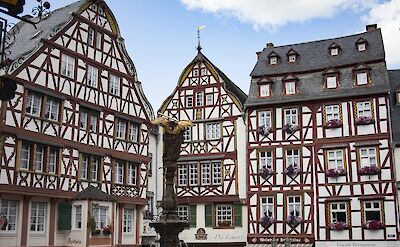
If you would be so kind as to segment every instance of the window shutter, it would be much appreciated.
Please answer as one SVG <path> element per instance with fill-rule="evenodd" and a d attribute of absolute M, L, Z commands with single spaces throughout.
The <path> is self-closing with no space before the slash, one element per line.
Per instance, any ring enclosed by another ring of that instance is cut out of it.
<path fill-rule="evenodd" d="M 190 207 L 189 211 L 190 217 L 189 224 L 190 222 L 190 227 L 196 227 L 196 215 L 197 217 L 196 205 L 191 205 L 188 207 Z"/>
<path fill-rule="evenodd" d="M 209 205 L 205 205 L 205 226 L 208 227 L 213 227 L 213 205 L 211 204 L 207 204 Z"/>
<path fill-rule="evenodd" d="M 71 228 L 71 217 L 72 205 L 70 204 L 62 204 L 62 203 L 58 205 L 58 230 L 70 230 Z"/>
<path fill-rule="evenodd" d="M 242 226 L 242 205 L 236 204 L 234 206 L 234 225 L 237 226 L 243 227 Z"/>

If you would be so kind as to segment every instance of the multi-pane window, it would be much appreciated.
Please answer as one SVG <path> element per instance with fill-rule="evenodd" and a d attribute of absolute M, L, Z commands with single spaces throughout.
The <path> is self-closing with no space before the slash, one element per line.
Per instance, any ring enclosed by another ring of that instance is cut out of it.
<path fill-rule="evenodd" d="M 120 161 L 116 161 L 115 174 L 115 182 L 118 183 L 123 183 L 124 167 L 124 163 Z"/>
<path fill-rule="evenodd" d="M 38 172 L 52 173 L 53 174 L 57 172 L 58 163 L 60 159 L 59 154 L 59 149 L 55 147 L 40 144 L 36 144 L 23 141 L 21 144 L 21 152 L 19 168 L 21 170 L 32 170 Z"/>
<path fill-rule="evenodd" d="M 208 93 L 210 94 L 206 94 L 206 105 L 209 106 L 213 105 L 214 103 L 214 94 L 212 93 Z"/>
<path fill-rule="evenodd" d="M 272 197 L 261 197 L 261 216 L 259 217 L 262 217 L 266 215 L 269 217 L 273 217 L 274 213 L 274 198 Z"/>
<path fill-rule="evenodd" d="M 98 174 L 100 162 L 100 157 L 95 156 L 91 155 L 83 154 L 81 160 L 80 174 L 80 178 L 83 179 L 95 181 L 98 181 Z"/>
<path fill-rule="evenodd" d="M 202 185 L 209 185 L 211 182 L 211 163 L 209 162 L 202 162 L 201 165 L 201 181 Z"/>
<path fill-rule="evenodd" d="M 74 78 L 75 59 L 75 58 L 72 57 L 65 54 L 62 54 L 61 63 L 61 74 L 70 78 Z"/>
<path fill-rule="evenodd" d="M 128 162 L 127 167 L 128 167 L 127 171 L 128 175 L 128 184 L 131 185 L 136 185 L 136 173 L 137 167 L 134 163 Z"/>
<path fill-rule="evenodd" d="M 191 141 L 192 139 L 192 129 L 193 128 L 189 127 L 185 129 L 183 136 L 183 141 L 186 142 Z"/>
<path fill-rule="evenodd" d="M 293 166 L 293 168 L 299 168 L 300 164 L 299 163 L 300 159 L 299 154 L 299 150 L 297 149 L 288 149 L 290 150 L 286 150 L 286 166 Z"/>
<path fill-rule="evenodd" d="M 59 116 L 60 102 L 59 100 L 50 97 L 46 97 L 45 112 L 45 118 L 50 120 L 57 121 L 58 121 Z"/>
<path fill-rule="evenodd" d="M 368 73 L 365 71 L 361 71 L 363 72 L 357 72 L 356 75 L 356 81 L 357 85 L 364 85 L 368 84 Z"/>
<path fill-rule="evenodd" d="M 339 105 L 327 105 L 326 107 L 325 105 L 326 122 L 336 119 L 340 119 L 340 109 Z"/>
<path fill-rule="evenodd" d="M 212 164 L 212 175 L 213 181 L 212 181 L 214 185 L 218 185 L 222 183 L 222 163 L 219 161 L 213 161 Z"/>
<path fill-rule="evenodd" d="M 201 91 L 197 92 L 196 93 L 196 106 L 198 107 L 203 106 L 204 102 L 204 93 Z"/>
<path fill-rule="evenodd" d="M 184 221 L 189 221 L 189 207 L 186 205 L 178 205 L 178 209 L 177 211 L 179 219 L 179 220 Z"/>
<path fill-rule="evenodd" d="M 364 221 L 366 222 L 374 220 L 377 221 L 382 221 L 382 202 L 380 201 L 365 201 L 364 204 Z"/>
<path fill-rule="evenodd" d="M 294 54 L 288 56 L 288 61 L 291 63 L 296 61 L 296 55 Z"/>
<path fill-rule="evenodd" d="M 116 137 L 121 139 L 125 139 L 126 137 L 126 131 L 127 121 L 122 119 L 118 119 L 117 122 L 117 124 Z"/>
<path fill-rule="evenodd" d="M 28 91 L 27 98 L 26 96 L 25 112 L 30 115 L 40 117 L 40 116 L 53 121 L 59 121 L 60 100 L 44 95 L 39 94 L 31 91 Z M 44 113 L 42 113 L 42 104 L 44 104 Z"/>
<path fill-rule="evenodd" d="M 97 32 L 96 35 L 96 47 L 97 49 L 101 49 L 102 47 L 103 34 L 99 32 Z"/>
<path fill-rule="evenodd" d="M 343 150 L 328 150 L 327 152 L 326 150 L 327 156 L 328 168 L 331 169 L 344 169 L 344 154 Z"/>
<path fill-rule="evenodd" d="M 221 162 L 212 161 L 214 162 L 205 161 L 207 162 L 202 162 L 200 163 L 201 167 L 201 184 L 204 185 L 209 185 L 212 183 L 213 185 L 217 185 L 221 184 L 222 178 L 222 166 Z"/>
<path fill-rule="evenodd" d="M 362 102 L 357 102 L 357 117 L 372 117 L 372 112 L 371 105 L 372 107 L 371 101 L 366 101 Z"/>
<path fill-rule="evenodd" d="M 341 222 L 346 223 L 347 223 L 347 203 L 343 202 L 338 202 L 336 203 L 332 203 L 330 204 L 331 216 L 331 223 L 333 224 Z"/>
<path fill-rule="evenodd" d="M 73 223 L 74 221 L 73 227 L 76 229 L 81 229 L 82 227 L 82 205 L 74 205 L 73 209 L 74 213 L 73 215 L 74 219 Z"/>
<path fill-rule="evenodd" d="M 138 142 L 139 130 L 139 124 L 133 122 L 118 118 L 117 120 L 116 118 L 116 138 L 123 139 L 132 142 Z"/>
<path fill-rule="evenodd" d="M 376 147 L 362 147 L 360 148 L 359 149 L 359 153 L 360 157 L 361 167 L 368 166 L 377 166 L 377 154 Z"/>
<path fill-rule="evenodd" d="M 190 163 L 188 164 L 189 172 L 189 185 L 192 186 L 197 185 L 197 163 Z"/>
<path fill-rule="evenodd" d="M 7 225 L 5 228 L 1 229 L 0 228 L 0 232 L 2 230 L 11 232 L 15 232 L 17 228 L 16 229 L 17 223 L 17 213 L 18 201 L 14 200 L 10 200 L 2 199 L 1 202 L 1 212 L 0 210 L 1 215 L 5 217 L 7 220 Z"/>
<path fill-rule="evenodd" d="M 128 233 L 132 233 L 133 227 L 133 223 L 134 211 L 133 209 L 129 209 L 125 208 L 124 211 L 124 219 L 123 232 Z"/>
<path fill-rule="evenodd" d="M 272 66 L 273 65 L 278 63 L 278 58 L 274 56 L 275 57 L 271 57 L 269 58 L 269 62 Z"/>
<path fill-rule="evenodd" d="M 126 183 L 130 185 L 136 185 L 137 169 L 137 165 L 131 162 L 121 161 L 119 160 L 115 162 L 115 183 L 119 183 L 121 184 L 125 182 Z"/>
<path fill-rule="evenodd" d="M 260 153 L 259 151 L 259 156 L 260 166 L 261 168 L 272 169 L 272 159 L 273 159 L 272 155 L 272 151 L 261 151 Z"/>
<path fill-rule="evenodd" d="M 259 93 L 260 97 L 266 97 L 270 96 L 270 86 L 272 85 L 268 84 L 261 84 L 259 87 L 260 92 Z"/>
<path fill-rule="evenodd" d="M 271 111 L 262 111 L 258 112 L 258 125 L 261 126 L 271 127 Z"/>
<path fill-rule="evenodd" d="M 107 226 L 108 207 L 102 206 L 94 206 L 92 211 L 95 221 L 96 225 L 96 229 L 101 229 Z"/>
<path fill-rule="evenodd" d="M 217 205 L 216 208 L 216 222 L 217 226 L 227 226 L 232 225 L 232 205 Z"/>
<path fill-rule="evenodd" d="M 89 27 L 88 32 L 88 45 L 92 46 L 94 45 L 94 41 L 95 31 L 94 29 Z"/>
<path fill-rule="evenodd" d="M 333 56 L 337 56 L 339 53 L 339 48 L 331 48 L 330 51 L 330 55 Z"/>
<path fill-rule="evenodd" d="M 187 169 L 186 165 L 180 164 L 178 166 L 178 185 L 181 186 L 186 186 L 187 184 Z"/>
<path fill-rule="evenodd" d="M 295 108 L 291 108 L 293 109 L 285 109 L 284 112 L 285 121 L 285 125 L 298 125 L 298 120 L 297 109 Z"/>
<path fill-rule="evenodd" d="M 186 96 L 186 107 L 193 107 L 193 96 L 189 95 L 191 96 Z"/>
<path fill-rule="evenodd" d="M 299 196 L 288 196 L 288 215 L 293 216 L 300 217 L 301 215 L 301 197 Z"/>
<path fill-rule="evenodd" d="M 32 202 L 31 205 L 30 224 L 30 231 L 39 232 L 44 232 L 45 227 L 46 205 L 47 207 L 46 203 L 40 202 Z"/>
<path fill-rule="evenodd" d="M 326 77 L 326 87 L 329 89 L 337 88 L 338 84 L 337 75 L 330 75 Z"/>
<path fill-rule="evenodd" d="M 357 48 L 359 52 L 365 51 L 366 49 L 366 43 L 359 43 L 358 45 L 357 43 Z"/>
<path fill-rule="evenodd" d="M 29 91 L 26 100 L 25 109 L 26 113 L 35 116 L 40 116 L 41 108 L 41 102 L 42 98 L 39 94 Z"/>
<path fill-rule="evenodd" d="M 285 90 L 285 94 L 287 95 L 291 95 L 296 93 L 296 83 L 293 81 L 288 81 L 290 82 L 285 82 L 284 84 Z"/>
<path fill-rule="evenodd" d="M 138 142 L 139 125 L 135 123 L 131 122 L 129 122 L 129 141 L 134 142 Z"/>
<path fill-rule="evenodd" d="M 89 65 L 88 64 L 87 79 L 87 85 L 93 87 L 97 87 L 98 79 L 98 69 L 96 67 Z"/>
<path fill-rule="evenodd" d="M 196 77 L 199 75 L 199 70 L 198 69 L 194 69 L 193 72 L 193 76 Z"/>
<path fill-rule="evenodd" d="M 209 123 L 207 124 L 206 125 L 206 139 L 209 140 L 218 139 L 220 138 L 220 134 L 221 130 L 220 123 Z"/>
<path fill-rule="evenodd" d="M 109 83 L 109 91 L 111 94 L 119 96 L 120 94 L 120 77 L 110 74 Z"/>
<path fill-rule="evenodd" d="M 99 113 L 94 111 L 92 111 L 85 109 L 81 109 L 80 112 L 79 125 L 80 129 L 87 131 L 94 132 L 98 132 L 98 125 Z"/>

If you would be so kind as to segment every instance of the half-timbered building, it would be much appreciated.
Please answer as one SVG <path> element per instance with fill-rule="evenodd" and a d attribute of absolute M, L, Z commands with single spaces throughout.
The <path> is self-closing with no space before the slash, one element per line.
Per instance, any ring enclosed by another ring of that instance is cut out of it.
<path fill-rule="evenodd" d="M 180 157 L 178 161 L 177 184 L 178 212 L 180 219 L 189 221 L 191 227 L 180 233 L 180 238 L 190 246 L 246 246 L 246 196 L 245 129 L 244 120 L 242 116 L 243 106 L 247 97 L 229 78 L 206 58 L 198 46 L 198 53 L 182 72 L 177 85 L 172 94 L 165 100 L 160 109 L 161 113 L 180 120 L 191 120 L 194 124 L 184 132 L 184 142 L 181 147 Z"/>
<path fill-rule="evenodd" d="M 391 149 L 389 105 L 389 83 L 381 32 L 375 25 L 369 25 L 366 32 L 344 37 L 276 47 L 270 43 L 258 54 L 257 62 L 251 74 L 251 83 L 249 96 L 246 102 L 248 137 L 248 239 L 249 246 L 263 246 L 273 243 L 284 245 L 289 242 L 298 246 L 349 246 L 362 246 L 357 244 L 372 246 L 384 246 L 397 239 L 398 222 L 396 212 L 397 206 L 394 170 Z"/>
<path fill-rule="evenodd" d="M 0 231 L 1 246 L 53 246 L 124 245 L 139 246 L 144 231 L 142 221 L 147 201 L 148 166 L 152 159 L 149 141 L 157 138 L 150 121 L 153 117 L 152 109 L 144 94 L 133 64 L 125 48 L 116 20 L 108 6 L 101 0 L 81 0 L 42 16 L 35 30 L 30 24 L 19 22 L 15 28 L 19 29 L 13 42 L 6 50 L 10 65 L 4 72 L 6 76 L 18 82 L 15 99 L 1 102 L 0 134 L 5 137 L 0 176 L 0 205 L 2 222 L 7 221 Z"/>

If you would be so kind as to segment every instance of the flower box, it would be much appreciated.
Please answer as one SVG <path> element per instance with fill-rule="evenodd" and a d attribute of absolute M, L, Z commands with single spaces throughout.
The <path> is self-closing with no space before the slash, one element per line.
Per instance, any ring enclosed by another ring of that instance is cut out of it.
<path fill-rule="evenodd" d="M 295 125 L 287 124 L 283 126 L 282 130 L 288 134 L 292 134 L 296 132 L 298 129 L 299 131 L 299 126 Z"/>
<path fill-rule="evenodd" d="M 365 166 L 361 168 L 359 172 L 361 176 L 362 175 L 376 175 L 380 173 L 378 172 L 380 172 L 378 167 L 374 165 L 370 166 Z"/>
<path fill-rule="evenodd" d="M 262 168 L 260 171 L 260 176 L 265 179 L 266 179 L 275 172 L 271 169 L 269 168 Z"/>
<path fill-rule="evenodd" d="M 335 177 L 344 176 L 345 174 L 345 170 L 341 168 L 336 168 L 334 169 L 330 169 L 326 170 L 326 176 L 329 177 Z"/>
<path fill-rule="evenodd" d="M 269 216 L 265 213 L 264 212 L 264 217 L 262 217 L 261 221 L 261 225 L 265 228 L 267 228 L 272 225 L 275 221 L 275 219 L 274 218 Z"/>
<path fill-rule="evenodd" d="M 103 236 L 104 235 L 110 235 L 112 232 L 112 226 L 110 225 L 107 226 L 102 229 Z"/>
<path fill-rule="evenodd" d="M 100 234 L 101 232 L 101 230 L 100 229 L 96 229 L 90 233 L 92 233 L 92 236 L 96 236 Z"/>
<path fill-rule="evenodd" d="M 363 117 L 358 117 L 356 120 L 355 124 L 358 125 L 368 125 L 374 123 L 374 119 L 370 116 L 361 116 Z"/>
<path fill-rule="evenodd" d="M 364 224 L 363 225 L 364 228 L 371 230 L 378 230 L 383 228 L 386 226 L 380 221 L 375 220 L 371 220 L 369 221 L 368 221 Z"/>
<path fill-rule="evenodd" d="M 330 225 L 330 229 L 335 230 L 345 230 L 349 228 L 348 224 L 344 222 L 337 222 L 335 223 L 334 223 Z"/>
<path fill-rule="evenodd" d="M 301 216 L 299 216 L 289 215 L 288 220 L 287 218 L 287 223 L 292 226 L 296 226 L 301 223 L 302 223 L 303 220 Z"/>
<path fill-rule="evenodd" d="M 289 175 L 289 176 L 298 174 L 300 171 L 299 169 L 294 167 L 293 165 L 289 165 L 284 171 L 284 174 Z"/>
<path fill-rule="evenodd" d="M 218 226 L 223 227 L 227 227 L 231 226 L 231 222 L 229 221 L 222 221 L 218 223 Z"/>
<path fill-rule="evenodd" d="M 268 136 L 269 134 L 273 132 L 272 128 L 268 126 L 262 125 L 263 126 L 259 126 L 256 131 L 259 134 L 264 136 Z"/>
<path fill-rule="evenodd" d="M 340 119 L 332 119 L 328 121 L 327 120 L 325 127 L 326 129 L 337 128 L 341 127 L 342 125 L 342 123 Z"/>

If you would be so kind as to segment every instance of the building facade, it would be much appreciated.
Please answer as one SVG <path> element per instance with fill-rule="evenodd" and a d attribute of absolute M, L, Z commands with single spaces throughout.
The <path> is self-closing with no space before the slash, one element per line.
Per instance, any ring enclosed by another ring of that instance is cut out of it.
<path fill-rule="evenodd" d="M 44 246 L 49 245 L 64 246 L 119 245 L 140 246 L 143 234 L 143 213 L 148 203 L 147 196 L 153 193 L 148 190 L 149 166 L 154 158 L 155 146 L 156 133 L 150 122 L 153 117 L 152 109 L 144 94 L 133 64 L 127 53 L 114 16 L 104 1 L 82 0 L 44 15 L 35 29 L 27 23 L 18 23 L 19 32 L 7 50 L 10 66 L 2 73 L 18 82 L 15 99 L 1 102 L 0 134 L 4 137 L 4 144 L 0 175 L 0 199 L 2 226 L 0 237 L 2 246 Z"/>
<path fill-rule="evenodd" d="M 190 246 L 246 246 L 246 196 L 245 183 L 246 179 L 245 146 L 245 129 L 244 120 L 242 116 L 243 106 L 247 96 L 215 66 L 202 54 L 199 46 L 197 55 L 182 72 L 177 86 L 171 95 L 164 101 L 159 112 L 180 120 L 189 120 L 193 121 L 193 126 L 185 131 L 180 157 L 178 161 L 177 184 L 178 212 L 180 219 L 189 221 L 191 227 L 180 234 L 180 238 Z M 158 188 L 162 188 L 161 184 Z"/>
<path fill-rule="evenodd" d="M 392 246 L 398 238 L 397 204 L 394 169 L 391 146 L 389 103 L 389 82 L 381 33 L 374 25 L 369 25 L 364 33 L 332 39 L 275 47 L 271 43 L 258 54 L 258 60 L 253 70 L 249 96 L 246 102 L 248 138 L 248 246 L 263 246 L 274 243 L 283 245 L 289 243 L 304 246 L 332 246 L 366 244 L 370 246 Z"/>

